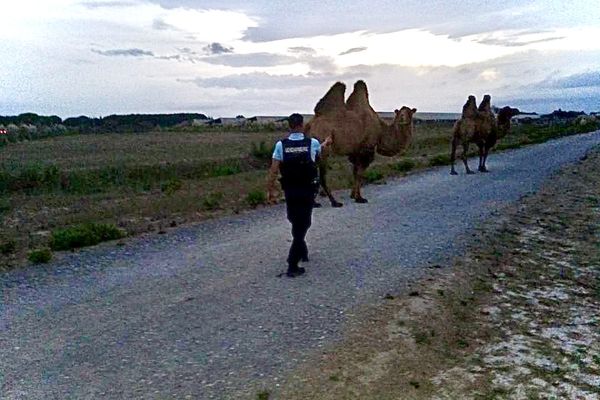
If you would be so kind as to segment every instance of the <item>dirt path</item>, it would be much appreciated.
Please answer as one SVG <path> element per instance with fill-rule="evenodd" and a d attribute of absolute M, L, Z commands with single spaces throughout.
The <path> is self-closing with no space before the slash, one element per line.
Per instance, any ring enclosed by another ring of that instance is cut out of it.
<path fill-rule="evenodd" d="M 166 235 L 151 235 L 131 240 L 123 246 L 108 244 L 64 256 L 52 265 L 13 271 L 0 275 L 0 397 L 10 399 L 85 398 L 196 398 L 200 399 L 255 398 L 261 389 L 273 393 L 288 382 L 295 387 L 289 372 L 346 342 L 353 331 L 362 332 L 353 348 L 365 363 L 353 374 L 327 373 L 324 384 L 313 386 L 326 392 L 326 384 L 337 383 L 349 390 L 359 384 L 377 388 L 384 399 L 389 364 L 410 365 L 404 354 L 393 348 L 382 352 L 371 362 L 371 345 L 386 348 L 388 342 L 374 334 L 382 330 L 398 340 L 411 333 L 409 325 L 388 325 L 400 295 L 414 290 L 414 283 L 430 275 L 434 265 L 451 266 L 448 254 L 461 255 L 473 240 L 473 227 L 500 214 L 524 195 L 537 189 L 560 168 L 576 161 L 600 141 L 600 132 L 567 138 L 492 156 L 490 174 L 449 176 L 447 168 L 434 169 L 366 189 L 369 205 L 348 203 L 343 209 L 318 208 L 308 240 L 312 256 L 306 276 L 296 280 L 275 278 L 284 267 L 289 235 L 283 205 L 175 230 Z M 470 297 L 460 300 L 454 313 L 443 312 L 430 297 L 414 296 L 414 315 L 427 315 L 434 324 L 413 334 L 419 343 L 438 343 L 431 337 L 457 342 L 454 316 L 466 318 L 473 307 Z M 414 346 L 415 351 L 430 358 L 430 370 L 443 366 L 434 347 Z M 401 382 L 412 381 L 412 387 L 427 387 L 424 377 L 406 379 L 408 375 L 395 375 Z M 479 329 L 469 329 L 462 344 L 468 350 L 477 342 L 467 334 Z M 357 319 L 368 324 L 366 332 L 356 328 Z M 432 317 L 439 314 L 447 318 L 441 322 Z M 348 393 L 334 385 L 334 392 Z M 396 298 L 384 299 L 389 292 Z"/>
<path fill-rule="evenodd" d="M 409 295 L 389 296 L 383 307 L 365 309 L 349 329 L 345 340 L 305 366 L 293 372 L 289 385 L 274 392 L 272 398 L 297 399 L 600 399 L 600 184 L 600 151 L 596 151 L 576 166 L 567 168 L 547 183 L 539 193 L 522 201 L 492 226 L 480 231 L 480 237 L 464 256 L 458 257 L 451 270 L 434 272 Z"/>

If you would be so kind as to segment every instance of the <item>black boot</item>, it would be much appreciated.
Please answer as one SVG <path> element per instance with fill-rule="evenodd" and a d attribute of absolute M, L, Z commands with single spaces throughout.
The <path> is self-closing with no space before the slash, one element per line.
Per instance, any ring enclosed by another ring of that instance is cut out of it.
<path fill-rule="evenodd" d="M 305 269 L 296 265 L 297 266 L 289 266 L 286 275 L 289 277 L 293 278 L 301 275 L 305 273 Z"/>

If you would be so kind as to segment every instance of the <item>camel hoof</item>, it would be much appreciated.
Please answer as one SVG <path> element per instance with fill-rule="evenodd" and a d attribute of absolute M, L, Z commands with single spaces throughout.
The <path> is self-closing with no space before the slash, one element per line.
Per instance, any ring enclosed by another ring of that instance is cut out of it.
<path fill-rule="evenodd" d="M 481 167 L 477 169 L 479 170 L 477 171 L 484 173 L 490 172 L 486 169 L 488 168 L 482 167 Z"/>
<path fill-rule="evenodd" d="M 450 174 L 453 175 L 457 175 L 459 174 L 455 171 L 451 171 Z"/>
<path fill-rule="evenodd" d="M 339 208 L 343 206 L 343 203 L 342 203 L 335 201 L 336 202 L 331 202 L 331 206 L 335 208 Z"/>
<path fill-rule="evenodd" d="M 474 174 L 476 173 L 470 170 L 466 172 L 467 174 L 472 175 L 470 174 Z"/>
<path fill-rule="evenodd" d="M 358 198 L 356 198 L 355 201 L 356 203 L 365 204 L 363 203 L 368 203 L 368 200 L 364 198 L 360 197 Z"/>

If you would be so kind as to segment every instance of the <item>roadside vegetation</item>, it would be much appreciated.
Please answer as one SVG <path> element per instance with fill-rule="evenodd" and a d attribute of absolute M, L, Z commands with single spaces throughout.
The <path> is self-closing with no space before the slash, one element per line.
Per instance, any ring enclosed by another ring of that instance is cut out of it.
<path fill-rule="evenodd" d="M 110 133 L 58 136 L 32 141 L 17 141 L 0 147 L 0 268 L 20 265 L 32 250 L 43 248 L 59 249 L 52 245 L 56 232 L 74 230 L 90 224 L 110 224 L 124 234 L 134 235 L 146 232 L 162 232 L 168 227 L 257 207 L 265 203 L 265 173 L 270 161 L 273 144 L 286 133 L 277 125 L 250 124 L 245 127 L 191 127 L 142 133 Z M 378 157 L 367 172 L 366 181 L 373 183 L 384 183 L 386 178 L 404 175 L 418 169 L 448 164 L 452 123 L 423 122 L 416 125 L 414 141 L 405 155 L 391 158 Z M 555 124 L 551 126 L 523 125 L 513 127 L 513 132 L 497 145 L 498 150 L 514 148 L 562 136 L 598 129 L 598 122 Z M 351 182 L 351 166 L 343 157 L 332 158 L 328 177 L 331 189 L 348 188 Z M 84 246 L 98 242 L 85 239 Z M 70 249 L 81 246 L 65 246 Z"/>

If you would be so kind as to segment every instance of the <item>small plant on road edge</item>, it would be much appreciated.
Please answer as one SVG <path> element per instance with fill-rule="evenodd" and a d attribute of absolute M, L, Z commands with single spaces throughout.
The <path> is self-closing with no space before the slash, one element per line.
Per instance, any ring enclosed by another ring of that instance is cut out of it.
<path fill-rule="evenodd" d="M 270 397 L 270 393 L 267 391 L 262 391 L 257 394 L 257 400 L 268 400 Z"/>
<path fill-rule="evenodd" d="M 38 264 L 43 263 L 47 263 L 51 260 L 52 256 L 52 254 L 51 250 L 47 248 L 43 248 L 43 249 L 34 250 L 29 253 L 28 258 L 32 263 Z"/>
<path fill-rule="evenodd" d="M 64 229 L 58 229 L 53 231 L 50 243 L 51 250 L 67 250 L 94 245 L 104 241 L 119 239 L 125 236 L 123 232 L 115 226 L 111 224 L 88 223 Z"/>
<path fill-rule="evenodd" d="M 250 206 L 255 207 L 266 202 L 266 196 L 263 190 L 257 189 L 248 193 L 246 197 L 246 201 Z"/>

